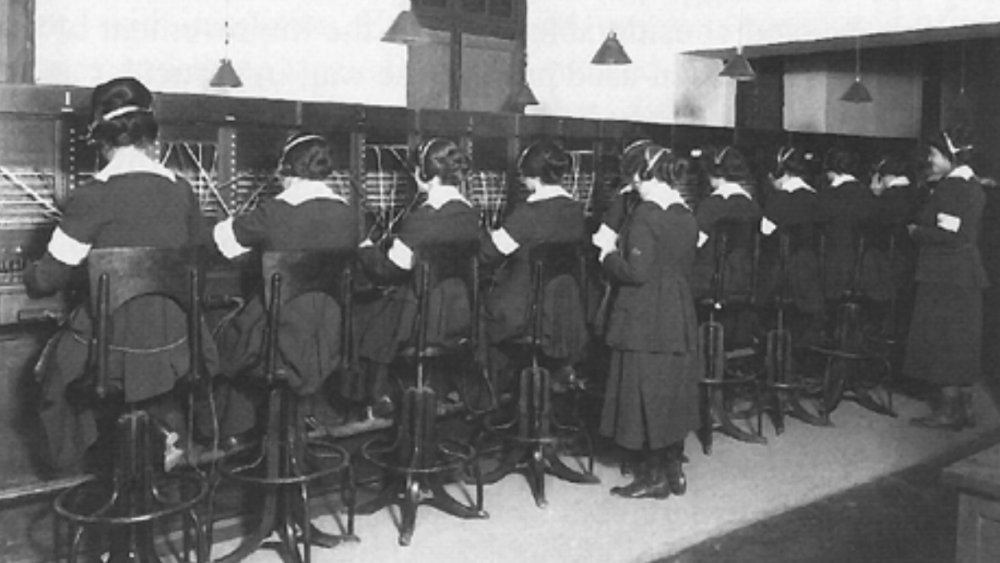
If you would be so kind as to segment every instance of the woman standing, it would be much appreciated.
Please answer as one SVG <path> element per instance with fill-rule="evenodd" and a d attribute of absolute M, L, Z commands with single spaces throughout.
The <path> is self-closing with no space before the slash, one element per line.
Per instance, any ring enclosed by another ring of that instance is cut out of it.
<path fill-rule="evenodd" d="M 623 227 L 620 241 L 596 233 L 594 239 L 603 268 L 620 288 L 612 307 L 606 339 L 613 352 L 601 422 L 601 433 L 613 439 L 636 462 L 634 482 L 611 490 L 612 494 L 629 498 L 662 498 L 686 492 L 686 480 L 682 468 L 684 437 L 698 426 L 698 383 L 701 373 L 697 347 L 697 324 L 689 281 L 698 234 L 695 218 L 673 186 L 687 175 L 688 163 L 653 143 L 643 149 L 638 169 L 631 176 L 642 201 L 635 207 Z"/>
<path fill-rule="evenodd" d="M 958 430 L 974 425 L 970 386 L 979 379 L 981 370 L 982 312 L 983 289 L 988 285 L 978 246 L 985 195 L 969 164 L 973 147 L 965 131 L 941 132 L 930 140 L 927 159 L 932 177 L 940 178 L 926 203 L 908 229 L 918 248 L 916 273 L 917 291 L 907 345 L 903 372 L 941 388 L 940 402 L 929 415 L 914 419 L 917 426 Z"/>
<path fill-rule="evenodd" d="M 177 248 L 204 243 L 208 239 L 197 201 L 188 182 L 158 162 L 154 148 L 159 126 L 154 116 L 150 91 L 136 78 L 121 77 L 97 86 L 93 91 L 90 140 L 97 144 L 108 164 L 94 176 L 94 181 L 73 191 L 43 257 L 26 271 L 25 282 L 30 295 L 43 295 L 67 287 L 72 269 L 83 264 L 92 248 L 123 247 Z M 136 403 L 169 427 L 183 433 L 182 399 L 174 391 L 175 381 L 189 373 L 190 363 L 185 314 L 170 299 L 149 295 L 127 303 L 115 314 L 111 336 L 110 383 L 130 403 Z M 46 347 L 47 352 L 39 367 L 43 398 L 41 420 L 46 434 L 49 460 L 58 468 L 76 464 L 97 438 L 96 415 L 89 404 L 72 404 L 66 390 L 71 382 L 86 375 L 93 321 L 89 307 L 83 305 L 71 313 L 70 320 Z M 204 347 L 206 359 L 215 362 L 215 349 L 209 340 Z"/>
<path fill-rule="evenodd" d="M 281 179 L 282 192 L 247 214 L 225 220 L 215 226 L 213 233 L 217 247 L 226 258 L 234 259 L 249 253 L 254 247 L 262 250 L 353 249 L 357 247 L 357 228 L 356 215 L 346 200 L 334 192 L 325 181 L 333 171 L 332 147 L 319 135 L 302 133 L 291 136 L 284 145 L 278 160 L 278 174 Z M 329 376 L 340 365 L 341 313 L 339 307 L 330 297 L 322 295 L 305 295 L 283 307 L 280 344 L 280 359 L 290 387 L 300 396 L 314 395 Z M 260 367 L 267 323 L 262 295 L 257 294 L 220 332 L 218 339 L 224 374 L 235 379 L 220 426 L 224 446 L 233 447 L 254 427 L 256 406 L 264 400 L 259 390 L 238 380 L 249 370 Z M 322 412 L 330 410 L 318 396 L 314 408 Z"/>

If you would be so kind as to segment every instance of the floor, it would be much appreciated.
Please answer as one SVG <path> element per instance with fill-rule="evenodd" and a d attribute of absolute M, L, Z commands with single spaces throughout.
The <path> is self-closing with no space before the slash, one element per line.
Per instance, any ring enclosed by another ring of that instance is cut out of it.
<path fill-rule="evenodd" d="M 525 479 L 515 474 L 486 489 L 487 520 L 459 520 L 424 506 L 419 510 L 413 543 L 403 548 L 396 543 L 398 513 L 389 510 L 358 518 L 356 529 L 361 542 L 313 552 L 314 562 L 409 561 L 557 562 L 570 561 L 690 563 L 695 562 L 945 562 L 953 560 L 956 495 L 937 480 L 941 467 L 1000 440 L 1000 419 L 985 391 L 978 389 L 975 400 L 982 421 L 976 428 L 958 433 L 912 428 L 907 419 L 925 412 L 923 403 L 905 395 L 897 395 L 898 418 L 877 415 L 850 403 L 843 403 L 833 415 L 834 427 L 818 427 L 791 420 L 782 436 L 775 435 L 771 426 L 765 426 L 766 445 L 749 445 L 718 435 L 712 455 L 704 455 L 693 438 L 688 443 L 689 493 L 662 501 L 617 499 L 608 494 L 609 487 L 625 482 L 612 462 L 599 462 L 594 470 L 602 484 L 574 485 L 550 478 L 547 482 L 549 505 L 542 510 L 533 504 Z M 334 532 L 342 522 L 328 516 L 316 520 L 320 527 Z M 246 561 L 265 562 L 278 560 L 272 552 L 260 551 Z M 217 557 L 236 546 L 236 539 L 216 546 L 212 556 Z M 458 497 L 470 491 L 452 490 Z"/>

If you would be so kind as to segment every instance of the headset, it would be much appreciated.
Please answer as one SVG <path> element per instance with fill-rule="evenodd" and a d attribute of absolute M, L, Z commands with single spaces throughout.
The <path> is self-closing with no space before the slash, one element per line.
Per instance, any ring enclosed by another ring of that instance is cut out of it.
<path fill-rule="evenodd" d="M 416 165 L 419 171 L 419 180 L 422 182 L 429 182 L 433 176 L 428 173 L 428 165 L 427 160 L 431 146 L 438 142 L 452 143 L 449 140 L 438 137 L 432 137 L 421 142 L 417 149 L 417 160 Z"/>
<path fill-rule="evenodd" d="M 650 144 L 652 145 L 644 147 L 644 157 L 646 164 L 644 171 L 639 178 L 648 179 L 652 177 L 652 173 L 660 159 L 665 155 L 671 154 L 671 150 L 667 148 Z"/>
<path fill-rule="evenodd" d="M 714 164 L 717 166 L 721 166 L 723 162 L 725 157 L 730 150 L 730 146 L 728 144 L 720 151 L 714 156 Z"/>
<path fill-rule="evenodd" d="M 95 143 L 94 134 L 97 128 L 101 125 L 112 121 L 117 118 L 134 113 L 141 113 L 152 114 L 152 108 L 136 105 L 125 105 L 109 111 L 101 116 L 94 119 L 88 126 L 86 139 L 88 143 Z"/>
<path fill-rule="evenodd" d="M 314 134 L 294 134 L 286 142 L 279 156 L 277 169 L 279 175 L 287 175 L 288 169 L 288 164 L 286 161 L 288 154 L 293 148 L 309 141 L 327 141 L 324 137 Z"/>

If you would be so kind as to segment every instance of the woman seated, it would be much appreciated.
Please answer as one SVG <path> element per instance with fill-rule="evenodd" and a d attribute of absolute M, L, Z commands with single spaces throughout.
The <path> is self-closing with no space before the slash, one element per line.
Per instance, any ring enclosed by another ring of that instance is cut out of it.
<path fill-rule="evenodd" d="M 695 216 L 704 242 L 696 252 L 692 288 L 697 299 L 748 300 L 753 290 L 755 232 L 761 219 L 761 209 L 745 186 L 749 185 L 751 174 L 745 158 L 738 149 L 727 146 L 709 156 L 707 171 L 712 190 L 710 194 L 699 202 L 695 210 Z M 749 311 L 740 311 L 725 317 L 727 341 L 745 343 L 752 338 L 753 329 Z M 720 248 L 725 239 L 726 248 Z"/>
<path fill-rule="evenodd" d="M 865 235 L 866 245 L 862 267 L 861 286 L 863 294 L 871 299 L 874 311 L 873 320 L 881 324 L 877 329 L 880 333 L 891 334 L 906 327 L 912 296 L 916 249 L 906 230 L 906 225 L 913 221 L 917 210 L 918 200 L 917 188 L 911 180 L 913 165 L 905 159 L 887 155 L 876 165 L 870 184 L 870 189 L 875 198 L 875 211 L 861 227 Z M 896 318 L 889 318 L 894 303 Z"/>
<path fill-rule="evenodd" d="M 141 82 L 128 76 L 101 84 L 93 90 L 90 138 L 108 164 L 91 181 L 72 192 L 43 257 L 27 269 L 24 280 L 30 295 L 44 295 L 67 287 L 72 269 L 84 263 L 92 248 L 123 247 L 176 248 L 201 244 L 208 241 L 197 200 L 188 182 L 158 162 L 155 147 L 159 127 L 152 108 L 153 96 Z M 177 432 L 185 433 L 182 400 L 174 383 L 191 371 L 185 313 L 167 297 L 146 296 L 126 303 L 113 317 L 109 366 L 110 385 L 127 403 L 134 403 Z M 84 392 L 95 384 L 84 371 L 88 365 L 93 319 L 89 306 L 80 306 L 71 313 L 68 323 L 52 337 L 37 368 L 42 387 L 41 419 L 47 441 L 47 459 L 59 469 L 77 465 L 98 436 L 98 417 L 91 403 L 75 401 L 67 389 L 76 379 Z M 217 359 L 211 340 L 203 346 L 209 371 L 214 370 Z M 100 457 L 108 461 L 115 456 L 107 454 Z"/>
<path fill-rule="evenodd" d="M 496 347 L 508 339 L 531 334 L 528 319 L 531 294 L 531 266 L 529 259 L 531 250 L 541 243 L 583 241 L 585 234 L 583 205 L 571 197 L 560 183 L 571 166 L 570 155 L 554 142 L 546 140 L 528 146 L 521 154 L 518 165 L 521 181 L 530 193 L 525 202 L 517 206 L 504 221 L 502 227 L 490 233 L 483 245 L 481 259 L 484 265 L 500 264 L 494 272 L 494 284 L 486 300 L 486 332 L 491 348 L 491 364 L 503 388 L 509 379 L 507 356 Z M 580 359 L 587 337 L 585 322 L 580 305 L 580 288 L 571 280 L 556 279 L 545 289 L 542 334 L 544 355 L 571 364 Z"/>
<path fill-rule="evenodd" d="M 247 214 L 227 219 L 216 225 L 213 233 L 217 247 L 226 258 L 233 259 L 247 254 L 252 250 L 356 249 L 358 240 L 356 216 L 349 203 L 326 183 L 334 167 L 330 144 L 320 135 L 301 133 L 289 137 L 278 159 L 278 172 L 283 191 Z M 306 294 L 283 306 L 279 331 L 280 371 L 293 391 L 301 396 L 315 396 L 331 373 L 341 365 L 341 309 L 333 299 L 326 295 Z M 218 343 L 223 363 L 223 373 L 232 380 L 220 426 L 224 447 L 236 446 L 255 427 L 257 407 L 263 400 L 265 390 L 242 377 L 251 374 L 262 376 L 267 318 L 262 294 L 258 293 L 218 331 Z M 306 411 L 325 424 L 337 422 L 327 402 L 321 397 L 314 397 Z"/>
<path fill-rule="evenodd" d="M 857 265 L 858 240 L 862 232 L 861 227 L 871 216 L 875 210 L 875 201 L 872 192 L 857 179 L 859 160 L 855 152 L 842 148 L 832 148 L 826 155 L 824 166 L 827 184 L 818 194 L 818 219 L 821 223 L 824 240 L 823 274 L 824 296 L 828 304 L 827 319 L 836 319 L 835 308 L 840 299 L 859 290 Z"/>
<path fill-rule="evenodd" d="M 764 205 L 761 232 L 765 238 L 762 247 L 762 264 L 761 303 L 769 305 L 779 305 L 778 300 L 792 304 L 795 308 L 786 312 L 793 338 L 798 343 L 816 342 L 821 338 L 824 306 L 820 274 L 815 226 L 819 211 L 816 191 L 807 181 L 812 163 L 811 156 L 796 147 L 781 147 L 778 152 L 775 179 Z M 782 246 L 787 248 L 787 256 L 782 253 Z"/>
<path fill-rule="evenodd" d="M 404 344 L 410 342 L 415 335 L 416 298 L 409 275 L 413 267 L 414 250 L 424 246 L 447 242 L 480 240 L 479 215 L 462 193 L 470 165 L 469 159 L 453 141 L 441 138 L 431 138 L 418 147 L 415 178 L 419 192 L 426 199 L 397 223 L 398 229 L 385 250 L 369 241 L 363 241 L 360 256 L 362 264 L 376 282 L 392 285 L 377 300 L 356 304 L 355 335 L 359 358 L 365 363 L 370 382 L 369 397 L 373 401 L 372 414 L 378 416 L 388 414 L 393 408 L 388 377 L 389 367 Z M 435 310 L 431 315 L 435 320 L 428 329 L 428 343 L 443 342 L 451 335 L 467 330 L 471 321 L 471 310 L 464 288 L 449 283 L 432 291 L 430 298 Z"/>
<path fill-rule="evenodd" d="M 606 342 L 613 349 L 600 426 L 601 434 L 613 439 L 635 462 L 634 481 L 611 489 L 612 494 L 628 498 L 662 498 L 686 492 L 686 480 L 682 468 L 685 437 L 699 425 L 698 383 L 702 372 L 697 347 L 698 329 L 689 282 L 698 234 L 697 222 L 674 186 L 686 177 L 689 163 L 672 155 L 668 149 L 652 144 L 642 149 L 642 157 L 631 177 L 642 200 L 629 215 L 618 238 L 595 233 L 593 240 L 600 250 L 599 260 L 619 290 L 612 306 Z"/>

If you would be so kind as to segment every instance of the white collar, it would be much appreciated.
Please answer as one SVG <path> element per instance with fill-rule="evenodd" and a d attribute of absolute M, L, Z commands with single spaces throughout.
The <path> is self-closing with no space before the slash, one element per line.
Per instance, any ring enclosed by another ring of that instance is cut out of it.
<path fill-rule="evenodd" d="M 962 165 L 957 167 L 950 172 L 946 177 L 955 177 L 960 178 L 964 180 L 971 180 L 974 176 L 974 171 L 967 165 Z"/>
<path fill-rule="evenodd" d="M 436 210 L 438 210 L 446 204 L 452 201 L 459 201 L 467 205 L 471 206 L 471 204 L 459 191 L 457 187 L 448 185 L 438 185 L 431 188 L 428 192 L 425 204 L 430 206 Z"/>
<path fill-rule="evenodd" d="M 556 185 L 552 185 L 540 184 L 537 190 L 528 196 L 525 200 L 529 203 L 537 202 L 559 197 L 571 198 L 571 196 L 562 186 Z"/>
<path fill-rule="evenodd" d="M 330 186 L 321 180 L 311 180 L 294 177 L 290 180 L 290 185 L 274 198 L 294 206 L 315 199 L 328 199 L 337 201 L 347 204 L 346 199 L 334 192 Z"/>
<path fill-rule="evenodd" d="M 94 176 L 97 181 L 105 182 L 115 176 L 131 173 L 149 173 L 161 176 L 171 181 L 176 181 L 175 173 L 156 161 L 149 157 L 145 151 L 134 146 L 124 146 L 115 149 L 108 164 Z"/>
<path fill-rule="evenodd" d="M 668 209 L 671 205 L 678 204 L 687 207 L 686 203 L 679 192 L 668 186 L 665 185 L 661 188 L 648 190 L 644 200 L 652 202 L 660 206 L 664 210 Z"/>
<path fill-rule="evenodd" d="M 739 184 L 732 182 L 725 181 L 719 185 L 710 195 L 715 196 L 719 196 L 724 199 L 734 196 L 739 196 L 751 199 L 750 194 Z"/>
<path fill-rule="evenodd" d="M 907 186 L 911 185 L 910 179 L 905 176 L 897 176 L 885 186 L 886 188 Z"/>
<path fill-rule="evenodd" d="M 831 180 L 830 185 L 831 188 L 836 188 L 845 183 L 853 181 L 857 181 L 853 175 L 849 174 L 835 174 L 833 179 Z"/>
<path fill-rule="evenodd" d="M 791 193 L 798 190 L 803 189 L 808 191 L 815 192 L 815 189 L 808 185 L 802 178 L 795 176 L 785 176 L 777 181 L 777 187 L 779 191 Z"/>

